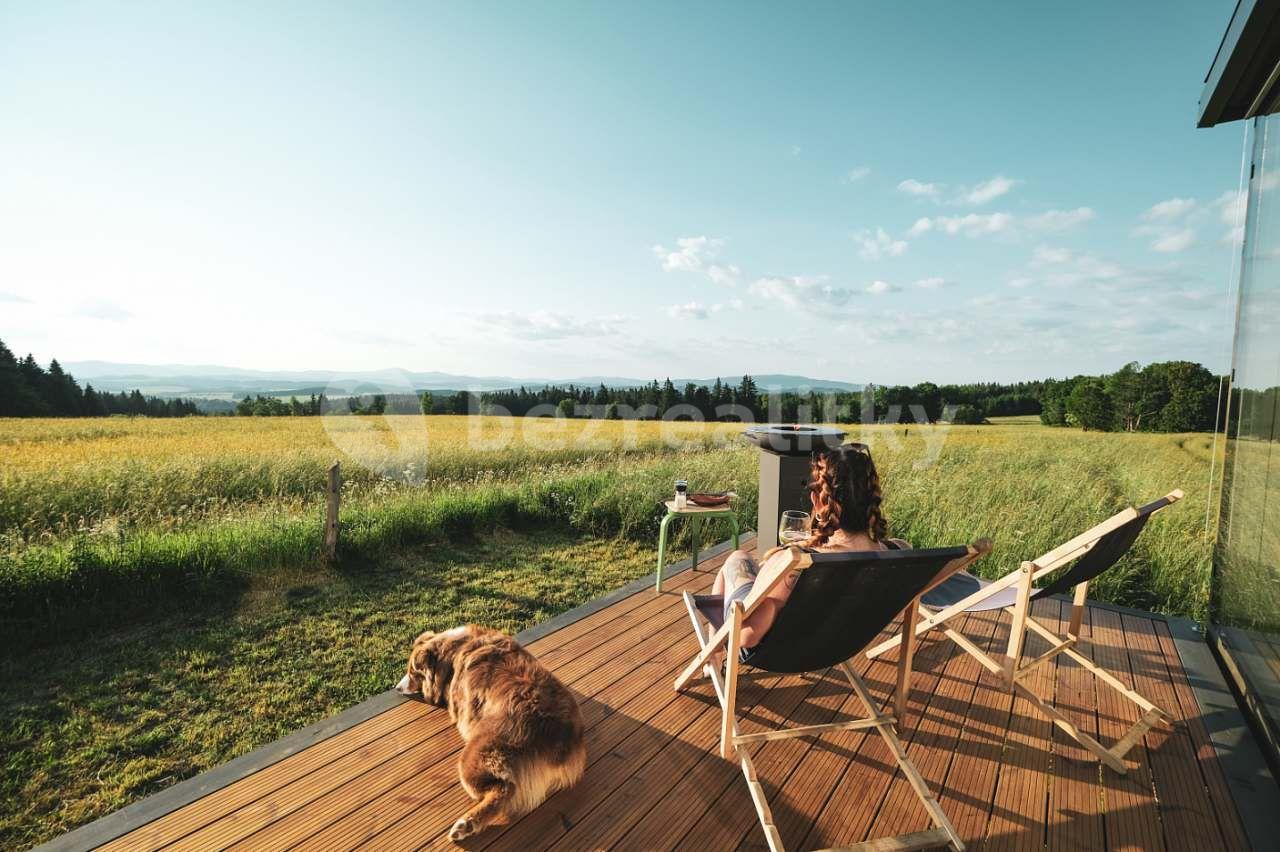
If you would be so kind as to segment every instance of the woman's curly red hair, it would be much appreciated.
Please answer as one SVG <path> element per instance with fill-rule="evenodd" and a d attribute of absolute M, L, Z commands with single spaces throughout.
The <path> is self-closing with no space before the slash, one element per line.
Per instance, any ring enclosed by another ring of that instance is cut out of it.
<path fill-rule="evenodd" d="M 812 505 L 809 546 L 823 546 L 838 529 L 853 533 L 865 533 L 874 541 L 883 541 L 887 536 L 887 522 L 882 510 L 882 496 L 879 478 L 869 450 L 862 444 L 846 444 L 836 449 L 816 451 L 811 457 L 810 486 Z"/>

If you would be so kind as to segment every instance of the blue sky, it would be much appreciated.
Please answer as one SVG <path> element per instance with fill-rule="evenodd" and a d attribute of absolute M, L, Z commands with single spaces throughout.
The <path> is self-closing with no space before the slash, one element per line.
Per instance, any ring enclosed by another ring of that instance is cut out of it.
<path fill-rule="evenodd" d="M 949 3 L 643 4 L 46 3 L 0 5 L 0 339 L 40 358 L 215 364 L 268 369 L 405 369 L 542 377 L 790 372 L 853 381 L 998 380 L 1114 370 L 1126 362 L 1191 357 L 1219 370 L 1225 365 L 1225 310 L 1243 127 L 1195 128 L 1196 99 L 1235 0 L 1042 4 Z"/>

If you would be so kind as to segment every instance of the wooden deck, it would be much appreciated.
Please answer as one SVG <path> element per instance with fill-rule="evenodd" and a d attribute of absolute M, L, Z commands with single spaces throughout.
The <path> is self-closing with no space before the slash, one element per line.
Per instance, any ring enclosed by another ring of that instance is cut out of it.
<path fill-rule="evenodd" d="M 1151 732 L 1129 756 L 1127 777 L 1107 771 L 1042 718 L 998 688 L 973 659 L 944 639 L 926 638 L 919 649 L 910 714 L 899 733 L 970 849 L 1248 849 L 1249 843 L 1166 620 L 1092 606 L 1083 632 L 1095 641 L 1095 658 L 1178 719 L 1173 733 Z M 650 588 L 635 592 L 527 644 L 577 694 L 586 719 L 590 764 L 585 780 L 514 824 L 466 841 L 466 848 L 516 850 L 619 848 L 713 850 L 763 847 L 763 837 L 739 769 L 716 754 L 719 712 L 708 681 L 697 682 L 684 695 L 672 692 L 672 679 L 696 649 L 679 593 L 708 587 L 723 555 L 670 578 L 660 598 Z M 468 804 L 454 768 L 460 742 L 444 711 L 387 697 L 385 710 L 227 783 L 209 779 L 206 793 L 177 808 L 134 811 L 149 820 L 106 843 L 105 849 L 379 849 L 451 848 L 445 833 Z M 822 738 L 761 742 L 751 751 L 788 849 L 825 848 L 929 827 L 924 812 L 875 733 L 848 731 Z M 861 712 L 847 686 L 835 678 L 756 674 L 739 689 L 744 733 L 783 722 L 810 725 Z M 1065 656 L 1041 669 L 1033 689 L 1107 742 L 1136 720 L 1135 709 Z M 959 625 L 980 647 L 1001 647 L 1009 618 L 984 612 Z M 889 693 L 896 653 L 858 667 L 881 698 Z M 1067 616 L 1066 604 L 1046 599 L 1034 612 L 1048 623 Z"/>

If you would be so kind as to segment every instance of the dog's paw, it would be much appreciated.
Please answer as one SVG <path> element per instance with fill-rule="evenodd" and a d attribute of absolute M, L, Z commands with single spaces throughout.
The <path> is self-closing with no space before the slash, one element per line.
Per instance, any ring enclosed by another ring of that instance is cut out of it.
<path fill-rule="evenodd" d="M 469 817 L 465 816 L 456 821 L 449 834 L 450 840 L 455 842 L 460 841 L 472 835 L 475 831 L 474 825 Z"/>

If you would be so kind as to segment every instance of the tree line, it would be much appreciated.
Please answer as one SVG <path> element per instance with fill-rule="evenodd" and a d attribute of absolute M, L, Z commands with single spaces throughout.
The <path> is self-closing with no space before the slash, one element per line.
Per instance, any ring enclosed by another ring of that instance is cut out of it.
<path fill-rule="evenodd" d="M 476 393 L 462 391 L 442 396 L 423 393 L 421 411 L 434 414 L 507 413 L 518 416 L 533 414 L 614 419 L 697 419 L 710 421 L 835 422 L 937 422 L 945 417 L 951 422 L 981 422 L 987 416 L 1038 414 L 1041 382 L 950 384 L 923 382 L 913 386 L 868 385 L 857 391 L 773 391 L 760 389 L 753 378 L 747 374 L 735 385 L 717 378 L 710 386 L 689 383 L 677 388 L 670 379 L 636 387 L 609 388 L 553 385 Z"/>
<path fill-rule="evenodd" d="M 1140 365 L 1132 362 L 1113 374 L 1009 383 L 868 385 L 860 391 L 762 391 L 748 374 L 736 385 L 717 380 L 709 386 L 690 383 L 678 388 L 668 379 L 637 387 L 616 388 L 548 385 L 478 393 L 463 391 L 442 395 L 424 392 L 418 401 L 423 414 L 500 414 L 621 419 L 693 419 L 715 421 L 934 423 L 981 424 L 989 417 L 1038 415 L 1045 425 L 1075 426 L 1092 431 L 1213 431 L 1218 413 L 1220 378 L 1198 363 L 1180 360 Z M 399 397 L 394 409 L 404 411 L 409 401 Z"/>
<path fill-rule="evenodd" d="M 311 394 L 307 400 L 300 400 L 295 396 L 291 396 L 287 402 L 277 397 L 258 395 L 245 397 L 236 404 L 234 412 L 237 416 L 316 416 L 331 411 L 332 407 L 324 394 Z"/>
<path fill-rule="evenodd" d="M 30 354 L 19 360 L 0 339 L 0 417 L 80 417 L 107 416 L 120 414 L 156 417 L 179 417 L 200 414 L 195 402 L 183 399 L 164 399 L 153 396 L 145 396 L 138 390 L 116 393 L 96 390 L 87 382 L 82 389 L 71 374 L 64 371 L 56 358 L 45 369 Z"/>
<path fill-rule="evenodd" d="M 412 394 L 371 394 L 330 401 L 322 395 L 303 400 L 259 396 L 240 401 L 236 413 L 273 416 L 355 413 L 493 414 L 574 418 L 775 422 L 896 423 L 929 423 L 980 424 L 999 416 L 1039 416 L 1044 424 L 1104 431 L 1206 431 L 1214 429 L 1220 379 L 1201 365 L 1183 360 L 1140 365 L 1132 362 L 1113 374 L 1009 383 L 869 385 L 858 391 L 763 391 L 748 374 L 735 384 L 716 379 L 710 386 L 691 383 L 678 387 L 669 379 L 628 387 L 549 385 L 479 392 L 466 390 Z"/>
<path fill-rule="evenodd" d="M 335 400 L 315 393 L 306 398 L 254 395 L 234 403 L 235 416 L 318 416 L 324 414 L 498 414 L 615 419 L 655 419 L 769 422 L 983 423 L 991 416 L 1038 415 L 1046 426 L 1076 426 L 1087 430 L 1172 432 L 1213 430 L 1219 413 L 1219 377 L 1198 363 L 1172 360 L 1142 366 L 1131 362 L 1113 374 L 1010 383 L 869 385 L 858 391 L 772 391 L 760 388 L 750 374 L 733 383 L 716 378 L 711 385 L 688 383 L 679 388 L 669 379 L 632 387 L 549 385 L 480 392 L 466 391 L 354 395 Z M 21 360 L 0 340 L 0 416 L 105 416 L 117 414 L 168 417 L 204 414 L 196 401 L 145 396 L 139 391 L 112 393 L 81 385 L 53 359 L 45 369 L 29 354 Z M 1264 391 L 1233 391 L 1236 411 L 1243 394 L 1275 395 L 1275 388 Z"/>
<path fill-rule="evenodd" d="M 1219 406 L 1221 379 L 1197 362 L 1170 361 L 1149 364 L 1143 367 L 1134 361 L 1113 374 L 1098 376 L 1077 376 L 1070 379 L 1045 381 L 1041 390 L 1041 422 L 1053 426 L 1078 426 L 1086 430 L 1144 432 L 1213 431 L 1217 418 L 1226 414 Z"/>

